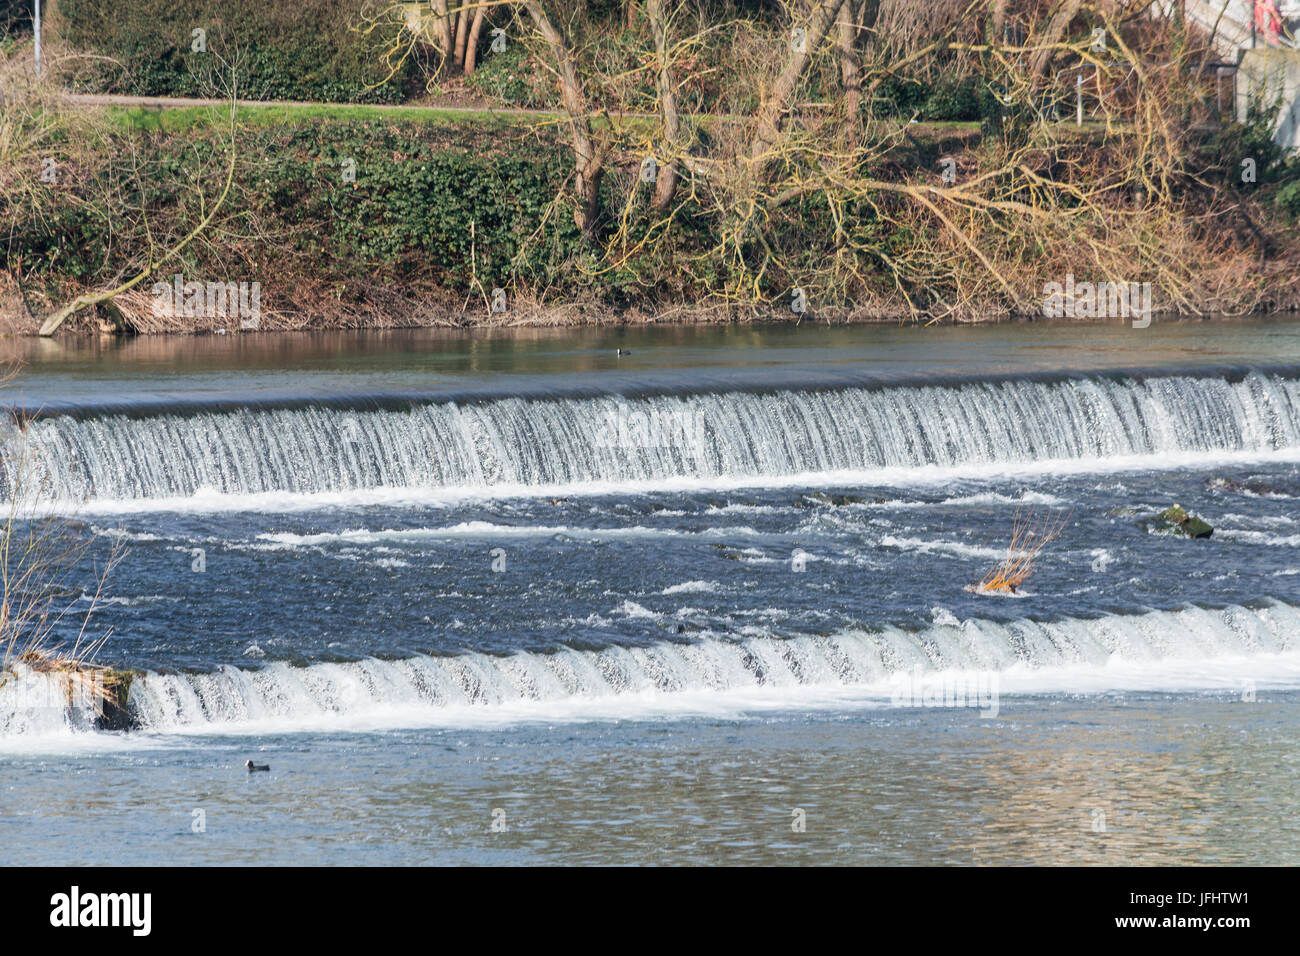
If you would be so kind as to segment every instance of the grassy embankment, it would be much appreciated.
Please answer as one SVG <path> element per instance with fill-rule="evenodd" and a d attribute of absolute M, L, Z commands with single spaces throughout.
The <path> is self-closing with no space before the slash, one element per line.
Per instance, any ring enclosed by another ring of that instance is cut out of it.
<path fill-rule="evenodd" d="M 262 283 L 262 328 L 637 321 L 667 311 L 684 320 L 691 300 L 705 304 L 698 317 L 708 320 L 752 317 L 752 310 L 710 302 L 708 288 L 691 288 L 688 276 L 666 276 L 653 256 L 628 263 L 614 275 L 596 276 L 597 259 L 569 217 L 563 195 L 567 156 L 559 114 L 322 104 L 240 106 L 235 113 L 237 187 L 226 218 L 203 241 L 151 278 L 197 277 Z M 221 182 L 230 114 L 219 107 L 76 106 L 75 121 L 96 128 L 96 150 L 79 149 L 67 164 L 75 201 L 51 204 L 47 217 L 11 245 L 11 263 L 29 264 L 14 332 L 33 332 L 41 316 L 88 284 L 109 285 L 130 274 L 120 266 L 125 248 L 146 246 L 146 230 L 159 248 L 176 239 L 202 208 L 196 185 L 210 203 Z M 88 310 L 67 326 L 72 330 L 200 331 L 237 327 L 235 321 L 164 319 L 150 315 L 146 288 L 121 297 L 119 312 Z M 978 123 L 915 124 L 907 132 L 918 162 L 977 140 Z M 483 301 L 497 287 L 507 289 L 510 310 L 504 317 L 490 313 Z M 813 245 L 804 258 L 811 272 L 824 250 Z M 355 161 L 356 182 L 343 180 L 344 158 Z M 729 122 L 725 117 L 691 118 L 701 128 Z M 96 232 L 96 222 L 112 221 L 116 233 Z M 707 234 L 692 243 L 699 254 L 707 253 Z M 635 175 L 637 156 L 624 160 L 628 175 Z M 621 197 L 609 189 L 612 211 Z M 653 120 L 632 118 L 626 124 L 649 124 Z"/>
<path fill-rule="evenodd" d="M 418 43 L 394 60 L 390 43 L 401 25 L 365 33 L 348 25 L 347 0 L 319 0 L 293 6 L 209 0 L 180 17 L 161 0 L 141 3 L 121 18 L 83 0 L 60 0 L 52 20 L 51 71 L 41 84 L 25 72 L 21 43 L 1 50 L 8 97 L 0 110 L 2 268 L 0 314 L 7 331 L 26 333 L 75 296 L 146 277 L 112 302 L 72 314 L 69 331 L 206 331 L 240 327 L 232 318 L 156 316 L 150 288 L 169 279 L 261 284 L 261 329 L 780 318 L 974 320 L 1035 313 L 1045 280 L 1152 281 L 1158 310 L 1235 312 L 1293 306 L 1300 297 L 1294 218 L 1300 210 L 1300 168 L 1271 149 L 1261 124 L 1233 125 L 1207 112 L 1195 38 L 1147 21 L 1103 22 L 1125 62 L 1094 80 L 1096 105 L 1081 128 L 1068 121 L 1069 88 L 979 46 L 989 30 L 979 16 L 907 23 L 905 6 L 879 16 L 869 45 L 857 52 L 866 103 L 848 110 L 836 44 L 816 44 L 774 131 L 762 129 L 774 72 L 790 59 L 785 15 L 747 6 L 717 23 L 674 22 L 673 62 L 682 130 L 667 143 L 655 83 L 653 34 L 643 18 L 624 27 L 620 7 L 594 3 L 564 14 L 564 30 L 590 120 L 567 116 L 548 49 L 515 20 L 506 52 L 481 55 L 473 74 L 452 76 Z M 195 97 L 233 77 L 241 95 L 331 101 L 318 105 L 153 108 L 70 104 L 56 90 Z M 594 211 L 584 224 L 575 192 L 575 126 L 584 127 L 601 160 Z M 1089 13 L 1041 41 L 1063 71 L 1087 61 Z M 639 174 L 649 153 L 680 178 L 665 204 Z M 185 46 L 192 21 L 208 24 L 211 56 Z M 1254 181 L 1239 177 L 1243 156 L 1257 165 Z M 495 289 L 506 292 L 506 312 L 490 311 Z M 110 57 L 87 60 L 68 51 L 89 47 Z M 1055 97 L 1067 120 L 1043 118 Z"/>

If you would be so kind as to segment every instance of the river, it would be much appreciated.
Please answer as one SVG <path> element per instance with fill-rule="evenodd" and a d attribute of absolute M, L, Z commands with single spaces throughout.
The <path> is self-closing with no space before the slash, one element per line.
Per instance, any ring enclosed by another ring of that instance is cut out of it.
<path fill-rule="evenodd" d="M 1032 323 L 970 328 L 770 327 L 356 333 L 6 342 L 19 373 L 7 384 L 6 479 L 32 491 L 24 506 L 68 521 L 90 542 L 57 633 L 74 641 L 97 569 L 114 546 L 121 552 L 90 633 L 112 629 L 98 660 L 141 671 L 130 687 L 130 731 L 97 730 L 92 708 L 64 698 L 51 678 L 23 672 L 0 689 L 0 863 L 245 863 L 252 845 L 261 863 L 1298 863 L 1296 739 L 1300 732 L 1300 322 L 1253 320 L 1129 325 Z M 1064 522 L 1015 595 L 971 589 L 1006 553 L 1017 514 Z M 1208 540 L 1153 533 L 1141 520 L 1177 502 L 1215 527 Z"/>

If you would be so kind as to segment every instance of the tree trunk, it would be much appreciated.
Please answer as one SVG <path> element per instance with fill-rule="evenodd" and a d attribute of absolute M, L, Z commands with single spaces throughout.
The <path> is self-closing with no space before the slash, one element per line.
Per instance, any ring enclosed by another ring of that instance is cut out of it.
<path fill-rule="evenodd" d="M 525 0 L 524 4 L 550 51 L 560 75 L 564 105 L 570 123 L 579 201 L 574 216 L 575 223 L 588 238 L 594 234 L 599 210 L 599 188 L 603 173 L 604 152 L 596 147 L 581 85 L 571 54 L 561 33 L 553 24 L 537 0 Z"/>
<path fill-rule="evenodd" d="M 838 46 L 842 78 L 845 94 L 845 114 L 847 122 L 847 129 L 851 132 L 858 130 L 862 89 L 860 63 L 858 53 L 859 39 L 857 27 L 856 4 L 851 0 L 846 0 L 841 5 L 837 16 L 838 32 Z"/>
<path fill-rule="evenodd" d="M 793 48 L 785 65 L 758 111 L 757 126 L 750 152 L 755 176 L 761 175 L 772 161 L 772 152 L 780 140 L 780 129 L 784 117 L 790 108 L 795 90 L 811 59 L 812 52 L 826 36 L 836 19 L 840 6 L 846 0 L 821 0 L 815 8 L 806 28 L 805 41 L 802 51 Z"/>
<path fill-rule="evenodd" d="M 464 72 L 464 67 L 466 52 L 466 43 L 468 34 L 469 16 L 468 0 L 461 0 L 462 4 L 460 8 L 456 23 L 454 68 L 457 72 Z"/>
<path fill-rule="evenodd" d="M 996 0 L 992 13 L 989 42 L 994 45 L 1004 45 L 1004 37 L 1009 9 L 1010 0 Z"/>
<path fill-rule="evenodd" d="M 675 87 L 670 69 L 667 38 L 667 20 L 664 0 L 646 0 L 646 13 L 652 29 L 658 68 L 656 82 L 664 127 L 664 139 L 663 150 L 671 159 L 657 174 L 652 207 L 661 212 L 670 208 L 674 198 L 680 174 L 677 152 L 680 148 L 680 121 Z"/>
<path fill-rule="evenodd" d="M 431 0 L 431 8 L 434 16 L 433 23 L 433 32 L 435 44 L 445 59 L 450 59 L 453 55 L 451 23 L 448 13 L 447 0 Z"/>
<path fill-rule="evenodd" d="M 1082 0 L 1063 0 L 1042 35 L 1034 43 L 1048 46 L 1059 43 L 1082 6 Z M 1040 49 L 1033 57 L 1030 68 L 1030 78 L 1034 85 L 1039 86 L 1057 52 L 1050 49 Z"/>
<path fill-rule="evenodd" d="M 463 68 L 464 76 L 471 76 L 476 68 L 477 50 L 482 29 L 484 25 L 487 10 L 487 6 L 479 6 L 476 10 L 469 32 L 467 40 Z"/>
<path fill-rule="evenodd" d="M 869 36 L 875 27 L 879 16 L 880 0 L 861 0 L 858 10 L 858 49 L 864 49 Z"/>

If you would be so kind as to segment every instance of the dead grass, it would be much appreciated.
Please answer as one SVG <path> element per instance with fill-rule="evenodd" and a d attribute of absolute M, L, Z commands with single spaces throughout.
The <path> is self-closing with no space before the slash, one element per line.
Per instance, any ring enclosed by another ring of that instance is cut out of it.
<path fill-rule="evenodd" d="M 0 493 L 6 497 L 6 509 L 0 529 L 0 689 L 20 666 L 63 678 L 70 701 L 75 693 L 92 702 L 98 714 L 116 702 L 112 692 L 116 682 L 104 679 L 108 670 L 95 660 L 111 635 L 111 629 L 96 636 L 91 634 L 90 623 L 102 599 L 107 580 L 123 553 L 115 543 L 105 559 L 95 562 L 92 591 L 83 591 L 77 569 L 90 558 L 97 538 L 73 519 L 57 514 L 43 504 L 47 489 L 35 474 L 24 423 L 6 423 L 6 431 L 0 439 Z M 66 621 L 78 627 L 74 639 L 60 638 Z M 87 606 L 78 609 L 84 598 Z"/>
<path fill-rule="evenodd" d="M 1070 516 L 1068 512 L 1039 512 L 1034 509 L 1018 508 L 1013 520 L 1012 537 L 1006 556 L 977 584 L 966 589 L 981 594 L 1014 595 L 1031 575 L 1036 561 L 1043 549 L 1061 533 Z"/>

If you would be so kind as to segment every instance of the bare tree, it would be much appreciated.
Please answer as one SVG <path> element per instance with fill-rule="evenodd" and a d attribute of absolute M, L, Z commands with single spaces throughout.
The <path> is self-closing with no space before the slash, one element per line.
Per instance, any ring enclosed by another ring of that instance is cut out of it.
<path fill-rule="evenodd" d="M 664 132 L 662 151 L 669 160 L 658 172 L 652 206 L 660 212 L 669 209 L 673 203 L 680 174 L 680 161 L 678 157 L 681 141 L 681 124 L 668 44 L 668 18 L 665 11 L 665 0 L 646 0 L 645 9 L 652 29 L 656 64 L 655 81 Z"/>
<path fill-rule="evenodd" d="M 469 31 L 463 61 L 463 73 L 467 76 L 474 74 L 477 64 L 477 52 L 482 30 L 486 18 L 487 4 L 480 4 L 476 7 Z"/>
<path fill-rule="evenodd" d="M 880 0 L 847 0 L 840 8 L 837 18 L 837 43 L 844 94 L 844 112 L 847 122 L 846 130 L 852 134 L 860 129 L 863 94 L 863 52 L 874 29 L 880 8 Z"/>
<path fill-rule="evenodd" d="M 1029 71 L 1031 81 L 1034 86 L 1041 85 L 1053 60 L 1059 51 L 1059 44 L 1082 7 L 1083 0 L 1061 0 L 1041 35 L 1036 40 L 1037 51 L 1033 55 Z"/>
<path fill-rule="evenodd" d="M 605 150 L 595 139 L 585 93 L 573 55 L 562 33 L 552 22 L 538 0 L 526 0 L 523 4 L 549 51 L 560 81 L 562 100 L 570 128 L 577 202 L 574 214 L 575 224 L 589 237 L 594 234 L 599 214 L 599 191 L 604 172 Z"/>
<path fill-rule="evenodd" d="M 818 0 L 801 35 L 790 43 L 790 53 L 782 70 L 776 77 L 766 97 L 758 109 L 756 130 L 750 149 L 753 176 L 761 176 L 776 156 L 783 122 L 790 109 L 794 93 L 811 59 L 811 53 L 826 36 L 835 21 L 841 5 L 848 0 Z"/>

